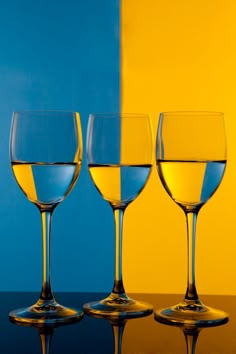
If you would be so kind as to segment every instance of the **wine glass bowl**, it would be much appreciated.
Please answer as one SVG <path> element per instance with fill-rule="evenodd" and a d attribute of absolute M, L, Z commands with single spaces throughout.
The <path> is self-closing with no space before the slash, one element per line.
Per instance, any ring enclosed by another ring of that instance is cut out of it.
<path fill-rule="evenodd" d="M 85 312 L 90 315 L 121 318 L 145 316 L 152 312 L 152 306 L 132 299 L 128 297 L 125 291 L 122 276 L 122 235 L 123 215 L 128 205 L 136 199 L 146 185 L 151 172 L 153 155 L 153 139 L 151 122 L 149 116 L 140 114 L 91 114 L 89 118 L 87 133 L 87 159 L 89 171 L 93 182 L 102 196 L 110 205 L 113 211 L 115 220 L 115 235 L 116 239 L 115 244 L 116 249 L 115 256 L 115 276 L 113 289 L 110 295 L 105 299 L 88 303 L 83 306 Z"/>
<path fill-rule="evenodd" d="M 82 137 L 79 114 L 75 112 L 51 111 L 22 111 L 13 113 L 10 142 L 10 156 L 13 173 L 19 186 L 28 199 L 37 207 L 40 212 L 42 221 L 43 257 L 43 273 L 42 290 L 39 299 L 36 304 L 29 307 L 11 311 L 9 315 L 11 320 L 17 322 L 43 324 L 60 323 L 76 321 L 82 318 L 83 314 L 82 310 L 73 309 L 65 307 L 57 303 L 52 292 L 51 285 L 50 260 L 51 225 L 52 215 L 55 209 L 67 196 L 70 193 L 76 182 L 81 168 L 82 158 Z"/>
<path fill-rule="evenodd" d="M 217 112 L 166 112 L 161 114 L 158 126 L 156 146 L 156 160 L 157 170 L 161 181 L 165 189 L 174 202 L 181 207 L 185 214 L 187 225 L 188 259 L 187 288 L 185 296 L 182 302 L 174 306 L 168 308 L 155 311 L 155 318 L 160 322 L 168 324 L 179 324 L 199 326 L 212 326 L 224 323 L 228 321 L 228 315 L 223 311 L 211 308 L 201 303 L 197 293 L 195 278 L 195 249 L 196 227 L 197 217 L 200 210 L 216 191 L 220 184 L 224 174 L 226 166 L 226 139 L 223 113 Z"/>

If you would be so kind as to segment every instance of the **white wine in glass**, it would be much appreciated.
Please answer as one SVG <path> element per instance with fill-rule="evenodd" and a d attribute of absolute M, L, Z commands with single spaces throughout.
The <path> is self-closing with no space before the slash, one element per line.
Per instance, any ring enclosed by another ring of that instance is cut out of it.
<path fill-rule="evenodd" d="M 149 178 L 152 166 L 153 150 L 153 141 L 152 128 L 150 119 L 147 115 L 129 114 L 121 114 L 91 114 L 89 118 L 87 133 L 87 161 L 92 180 L 104 199 L 109 203 L 113 210 L 115 221 L 115 243 L 116 247 L 115 258 L 115 274 L 114 285 L 111 294 L 103 300 L 85 304 L 83 308 L 87 314 L 97 316 L 103 316 L 111 318 L 123 318 L 144 316 L 152 313 L 152 306 L 146 303 L 134 300 L 128 297 L 124 288 L 122 272 L 122 229 L 124 213 L 129 204 L 137 198 L 145 186 Z"/>
<path fill-rule="evenodd" d="M 52 215 L 55 209 L 67 196 L 75 185 L 80 172 L 82 160 L 82 136 L 79 113 L 75 112 L 51 111 L 21 111 L 13 113 L 10 142 L 10 155 L 13 172 L 16 180 L 19 186 L 26 196 L 40 211 L 42 222 L 43 256 L 43 271 L 42 290 L 38 301 L 33 305 L 29 307 L 11 311 L 9 315 L 11 321 L 19 323 L 39 324 L 40 325 L 56 324 L 75 321 L 81 319 L 84 311 L 65 307 L 57 303 L 51 290 L 50 257 L 51 229 Z"/>
<path fill-rule="evenodd" d="M 158 127 L 156 147 L 156 160 L 157 170 L 161 181 L 165 189 L 172 199 L 181 207 L 185 214 L 187 226 L 188 256 L 187 289 L 183 301 L 176 305 L 163 309 L 155 311 L 155 317 L 159 322 L 178 325 L 203 327 L 219 325 L 228 322 L 228 315 L 223 311 L 206 306 L 200 301 L 197 292 L 195 278 L 195 249 L 196 227 L 197 217 L 200 210 L 216 191 L 221 182 L 225 172 L 226 162 L 226 138 L 224 120 L 224 114 L 216 112 L 166 112 L 161 114 Z"/>

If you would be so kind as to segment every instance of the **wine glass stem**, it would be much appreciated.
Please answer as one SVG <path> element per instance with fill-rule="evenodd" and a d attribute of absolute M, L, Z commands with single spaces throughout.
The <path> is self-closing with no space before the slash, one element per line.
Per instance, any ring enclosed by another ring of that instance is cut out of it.
<path fill-rule="evenodd" d="M 42 289 L 40 297 L 41 300 L 45 301 L 52 300 L 54 299 L 51 288 L 50 277 L 50 252 L 51 230 L 51 226 L 52 212 L 50 211 L 41 211 L 42 223 L 42 227 L 43 249 L 43 278 Z"/>
<path fill-rule="evenodd" d="M 123 224 L 123 220 L 124 210 L 122 209 L 114 209 L 115 227 L 115 278 L 114 282 L 113 291 L 111 291 L 115 294 L 123 294 L 125 293 L 122 276 L 122 238 Z"/>
<path fill-rule="evenodd" d="M 195 211 L 190 211 L 192 212 L 187 211 L 186 213 L 187 229 L 187 236 L 188 258 L 188 263 L 187 284 L 187 290 L 185 296 L 185 300 L 193 300 L 197 302 L 198 298 L 195 281 L 195 252 L 196 230 L 197 212 Z"/>

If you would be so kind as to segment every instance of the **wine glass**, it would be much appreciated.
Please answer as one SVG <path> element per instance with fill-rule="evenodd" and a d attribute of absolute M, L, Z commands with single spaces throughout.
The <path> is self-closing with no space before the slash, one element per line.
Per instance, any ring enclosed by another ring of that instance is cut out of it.
<path fill-rule="evenodd" d="M 50 277 L 50 253 L 51 231 L 51 221 L 53 212 L 58 205 L 65 199 L 72 189 L 76 182 L 81 168 L 82 158 L 82 137 L 79 113 L 75 112 L 51 111 L 20 111 L 14 113 L 12 122 L 10 142 L 10 152 L 11 164 L 16 181 L 26 196 L 40 211 L 42 222 L 43 256 L 43 269 L 42 290 L 38 301 L 33 305 L 29 307 L 11 311 L 9 315 L 11 320 L 18 322 L 48 324 L 52 323 L 69 322 L 81 319 L 83 315 L 82 310 L 67 308 L 57 303 L 52 292 Z"/>
<path fill-rule="evenodd" d="M 197 292 L 195 280 L 195 248 L 196 226 L 198 213 L 202 207 L 216 191 L 224 175 L 226 164 L 226 139 L 224 121 L 224 114 L 216 112 L 168 112 L 161 113 L 158 127 L 156 147 L 156 158 L 157 170 L 161 181 L 165 189 L 170 196 L 183 210 L 185 214 L 187 224 L 188 258 L 187 289 L 183 301 L 176 305 L 171 307 L 155 311 L 155 317 L 159 322 L 201 326 L 213 326 L 227 322 L 228 316 L 225 312 L 205 306 L 199 299 Z"/>
<path fill-rule="evenodd" d="M 115 273 L 113 290 L 108 297 L 100 301 L 95 301 L 84 305 L 84 309 L 85 313 L 101 316 L 123 318 L 144 316 L 152 313 L 152 306 L 148 304 L 136 301 L 127 296 L 124 287 L 122 277 L 122 235 L 123 215 L 128 205 L 140 194 L 147 182 L 151 172 L 153 155 L 153 139 L 151 121 L 149 116 L 140 114 L 121 114 L 91 114 L 89 118 L 87 132 L 87 159 L 89 171 L 92 179 L 95 185 L 102 196 L 110 205 L 114 213 L 115 225 Z"/>

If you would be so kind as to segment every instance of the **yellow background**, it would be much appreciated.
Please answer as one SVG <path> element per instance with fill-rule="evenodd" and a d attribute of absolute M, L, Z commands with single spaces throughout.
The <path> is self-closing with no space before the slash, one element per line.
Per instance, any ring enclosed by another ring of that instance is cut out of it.
<path fill-rule="evenodd" d="M 148 0 L 144 1 L 126 0 L 122 2 L 121 15 L 121 106 L 123 112 L 149 113 L 152 119 L 155 133 L 158 120 L 159 112 L 173 110 L 211 110 L 224 112 L 227 132 L 228 150 L 228 161 L 226 173 L 218 191 L 199 213 L 197 229 L 196 260 L 196 280 L 199 294 L 236 294 L 236 210 L 235 206 L 236 194 L 235 182 L 236 174 L 236 2 L 232 0 L 197 0 Z M 125 214 L 123 255 L 124 259 L 124 279 L 127 292 L 185 293 L 187 268 L 186 229 L 184 213 L 169 197 L 162 186 L 154 169 L 150 180 L 142 194 L 127 209 Z"/>

